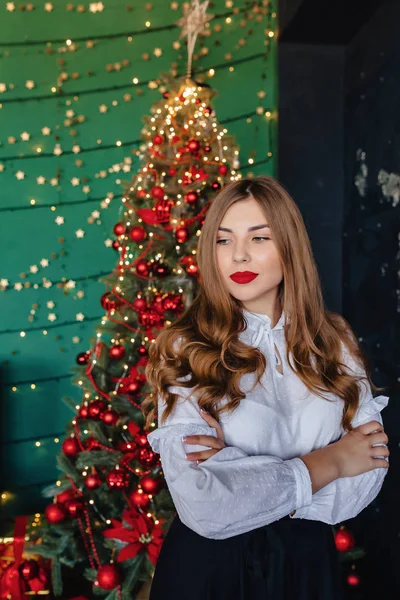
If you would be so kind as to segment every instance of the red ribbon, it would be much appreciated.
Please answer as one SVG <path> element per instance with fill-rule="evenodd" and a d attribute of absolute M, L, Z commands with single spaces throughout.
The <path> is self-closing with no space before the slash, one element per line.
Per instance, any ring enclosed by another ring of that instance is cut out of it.
<path fill-rule="evenodd" d="M 5 572 L 0 582 L 0 598 L 6 598 L 11 595 L 12 600 L 21 600 L 27 598 L 24 591 L 21 592 L 21 582 L 19 570 L 19 567 L 22 561 L 22 557 L 25 541 L 25 537 L 28 520 L 28 516 L 25 515 L 21 516 L 17 516 L 15 521 L 13 546 L 14 562 Z"/>

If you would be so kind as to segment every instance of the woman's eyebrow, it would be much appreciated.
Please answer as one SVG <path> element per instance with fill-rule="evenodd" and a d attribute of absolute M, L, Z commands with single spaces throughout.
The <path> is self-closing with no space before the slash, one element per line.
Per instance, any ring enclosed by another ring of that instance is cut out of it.
<path fill-rule="evenodd" d="M 252 231 L 257 230 L 268 227 L 269 229 L 269 225 L 267 224 L 263 224 L 261 225 L 253 226 L 249 228 L 248 227 L 248 231 Z M 222 227 L 221 226 L 217 229 L 220 230 L 233 233 L 233 230 L 229 229 L 230 228 Z"/>

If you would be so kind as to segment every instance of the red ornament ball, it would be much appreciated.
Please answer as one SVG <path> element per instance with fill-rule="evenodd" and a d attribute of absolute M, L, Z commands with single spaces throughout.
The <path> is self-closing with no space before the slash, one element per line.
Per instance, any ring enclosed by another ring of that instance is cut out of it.
<path fill-rule="evenodd" d="M 149 468 L 153 467 L 155 465 L 159 463 L 159 457 L 156 452 L 155 454 L 150 447 L 146 448 L 139 448 L 137 454 L 138 459 L 144 467 Z"/>
<path fill-rule="evenodd" d="M 138 394 L 140 391 L 141 387 L 139 382 L 135 380 L 128 383 L 125 388 L 127 393 L 134 395 Z"/>
<path fill-rule="evenodd" d="M 105 590 L 111 590 L 117 587 L 120 583 L 121 579 L 120 574 L 117 568 L 114 564 L 107 564 L 102 566 L 98 569 L 97 576 L 97 581 L 100 587 Z"/>
<path fill-rule="evenodd" d="M 141 492 L 143 491 L 138 490 L 134 490 L 129 496 L 130 499 L 134 505 L 139 506 L 142 508 L 144 508 L 149 504 L 150 500 L 148 494 Z"/>
<path fill-rule="evenodd" d="M 163 484 L 161 480 L 161 478 L 155 479 L 147 475 L 146 475 L 140 480 L 140 484 L 143 490 L 148 494 L 156 494 L 162 488 Z"/>
<path fill-rule="evenodd" d="M 102 414 L 106 409 L 106 405 L 104 401 L 100 400 L 94 400 L 89 404 L 88 409 L 88 416 L 93 419 L 95 420 L 99 420 L 100 419 Z"/>
<path fill-rule="evenodd" d="M 225 165 L 220 165 L 218 169 L 218 171 L 219 175 L 223 176 L 227 174 L 228 172 L 228 167 Z"/>
<path fill-rule="evenodd" d="M 116 309 L 117 305 L 116 301 L 111 299 L 111 292 L 107 292 L 101 296 L 100 302 L 102 307 L 107 311 Z"/>
<path fill-rule="evenodd" d="M 175 236 L 178 243 L 182 243 L 186 242 L 189 236 L 189 232 L 187 228 L 183 227 L 179 227 L 175 232 Z"/>
<path fill-rule="evenodd" d="M 173 176 L 176 175 L 177 171 L 176 168 L 172 167 L 171 166 L 168 170 L 168 174 L 169 176 Z"/>
<path fill-rule="evenodd" d="M 115 235 L 120 236 L 124 234 L 125 232 L 125 225 L 122 223 L 116 223 L 113 229 Z"/>
<path fill-rule="evenodd" d="M 119 344 L 115 345 L 113 345 L 109 350 L 109 354 L 110 358 L 117 360 L 121 360 L 124 357 L 125 353 L 125 349 L 123 345 Z"/>
<path fill-rule="evenodd" d="M 196 193 L 197 192 L 192 191 L 190 192 L 188 192 L 185 196 L 185 201 L 190 204 L 191 204 L 195 203 L 198 197 Z"/>
<path fill-rule="evenodd" d="M 115 411 L 111 409 L 104 411 L 104 413 L 100 416 L 102 420 L 105 424 L 115 426 L 119 419 L 119 414 Z"/>
<path fill-rule="evenodd" d="M 348 530 L 344 528 L 340 528 L 335 534 L 334 538 L 336 547 L 339 552 L 347 552 L 355 547 L 355 540 L 353 534 Z"/>
<path fill-rule="evenodd" d="M 153 138 L 153 144 L 156 145 L 160 145 L 164 143 L 164 138 L 160 135 L 155 135 Z"/>
<path fill-rule="evenodd" d="M 141 226 L 135 226 L 130 229 L 129 234 L 130 239 L 135 242 L 139 242 L 143 241 L 146 237 L 146 233 L 145 229 Z"/>
<path fill-rule="evenodd" d="M 120 244 L 118 240 L 114 240 L 112 244 L 112 248 L 117 251 L 119 250 Z"/>
<path fill-rule="evenodd" d="M 162 187 L 158 186 L 154 186 L 151 190 L 151 194 L 154 199 L 158 200 L 162 200 L 164 197 L 164 190 Z"/>
<path fill-rule="evenodd" d="M 62 450 L 65 455 L 70 457 L 72 458 L 76 457 L 79 452 L 80 452 L 80 448 L 77 439 L 74 437 L 69 437 L 64 440 L 62 444 Z"/>
<path fill-rule="evenodd" d="M 136 194 L 139 199 L 146 197 L 147 192 L 145 191 L 147 190 L 141 189 L 137 191 L 137 194 Z"/>
<path fill-rule="evenodd" d="M 93 490 L 98 488 L 101 484 L 101 480 L 98 474 L 91 474 L 86 477 L 84 481 L 88 489 Z"/>
<path fill-rule="evenodd" d="M 129 476 L 128 472 L 121 469 L 115 469 L 106 474 L 106 479 L 107 485 L 112 489 L 126 489 L 129 484 Z"/>
<path fill-rule="evenodd" d="M 134 310 L 139 311 L 146 309 L 147 305 L 147 303 L 145 299 L 141 297 L 134 299 L 133 306 Z"/>
<path fill-rule="evenodd" d="M 74 498 L 76 499 L 72 499 L 65 501 L 64 506 L 67 512 L 70 517 L 76 517 L 82 513 L 84 506 L 84 501 L 80 498 Z"/>
<path fill-rule="evenodd" d="M 145 346 L 141 345 L 138 349 L 138 354 L 141 356 L 147 356 L 148 354 L 147 348 Z"/>
<path fill-rule="evenodd" d="M 46 507 L 45 512 L 45 517 L 50 524 L 56 524 L 62 522 L 66 517 L 66 512 L 62 505 L 56 504 L 51 504 Z"/>
<path fill-rule="evenodd" d="M 88 418 L 89 413 L 88 411 L 88 407 L 85 405 L 81 405 L 78 411 L 78 415 L 79 417 L 84 419 Z"/>
<path fill-rule="evenodd" d="M 136 264 L 136 270 L 139 275 L 147 276 L 149 271 L 147 261 L 142 259 L 143 260 L 139 260 Z"/>
<path fill-rule="evenodd" d="M 67 500 L 73 498 L 75 498 L 75 492 L 71 487 L 63 492 L 55 496 L 56 501 L 59 503 L 63 503 Z"/>
<path fill-rule="evenodd" d="M 193 139 L 189 141 L 187 145 L 190 152 L 193 153 L 197 153 L 199 150 L 201 146 L 199 141 L 195 139 Z"/>
<path fill-rule="evenodd" d="M 213 190 L 217 190 L 221 188 L 221 186 L 219 182 L 218 181 L 214 181 L 211 185 L 211 186 Z"/>
<path fill-rule="evenodd" d="M 38 575 L 39 567 L 37 561 L 32 559 L 24 560 L 20 565 L 18 570 L 21 576 L 25 581 L 29 581 Z"/>
<path fill-rule="evenodd" d="M 80 352 L 76 357 L 76 362 L 77 364 L 82 366 L 87 364 L 90 357 L 90 354 L 87 352 Z"/>
<path fill-rule="evenodd" d="M 207 145 L 205 146 L 204 146 L 203 150 L 205 150 L 203 151 L 207 153 L 211 152 L 212 149 L 211 146 Z"/>
<path fill-rule="evenodd" d="M 355 572 L 351 573 L 347 576 L 347 582 L 349 585 L 354 587 L 359 585 L 360 581 L 360 579 L 359 577 Z"/>

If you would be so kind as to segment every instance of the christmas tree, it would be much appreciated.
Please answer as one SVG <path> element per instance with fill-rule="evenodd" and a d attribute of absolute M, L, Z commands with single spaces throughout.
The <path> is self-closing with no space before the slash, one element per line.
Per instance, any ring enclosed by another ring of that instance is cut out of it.
<path fill-rule="evenodd" d="M 31 533 L 31 540 L 42 542 L 34 551 L 52 559 L 53 590 L 56 595 L 62 594 L 61 565 L 82 567 L 85 577 L 93 583 L 93 592 L 110 600 L 116 598 L 131 598 L 143 583 L 151 579 L 163 539 L 175 514 L 174 506 L 164 480 L 158 456 L 149 447 L 141 404 L 151 393 L 144 374 L 149 346 L 163 327 L 168 326 L 192 301 L 197 284 L 196 246 L 205 215 L 217 191 L 230 181 L 239 178 L 238 149 L 233 139 L 218 122 L 212 104 L 215 93 L 209 86 L 190 78 L 190 66 L 195 38 L 210 18 L 196 0 L 182 19 L 183 35 L 188 35 L 189 67 L 187 76 L 173 81 L 166 75 L 161 100 L 152 107 L 150 116 L 144 117 L 143 143 L 139 151 L 140 170 L 124 191 L 119 220 L 114 227 L 115 240 L 113 246 L 118 253 L 117 265 L 110 275 L 102 279 L 107 289 L 100 300 L 105 312 L 88 350 L 78 355 L 75 380 L 82 392 L 81 405 L 72 399 L 66 399 L 76 414 L 69 423 L 57 462 L 62 474 L 58 482 L 44 491 L 54 501 L 45 508 L 45 521 Z"/>

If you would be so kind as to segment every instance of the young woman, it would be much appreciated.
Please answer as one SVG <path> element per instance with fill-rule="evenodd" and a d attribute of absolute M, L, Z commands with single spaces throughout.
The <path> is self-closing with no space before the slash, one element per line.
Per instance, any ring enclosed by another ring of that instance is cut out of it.
<path fill-rule="evenodd" d="M 389 451 L 380 413 L 390 398 L 371 394 L 379 389 L 372 382 L 356 338 L 345 318 L 326 309 L 308 235 L 299 209 L 284 188 L 271 177 L 264 176 L 230 182 L 217 196 L 208 211 L 199 240 L 197 258 L 201 279 L 197 296 L 180 318 L 161 332 L 151 347 L 146 374 L 158 403 L 147 415 L 148 428 L 158 408 L 158 427 L 147 436 L 153 450 L 160 454 L 164 475 L 177 512 L 161 548 L 152 584 L 149 600 L 338 600 L 342 598 L 340 566 L 331 526 L 356 516 L 377 496 L 387 472 Z M 149 397 L 143 407 L 145 413 L 154 400 Z"/>

